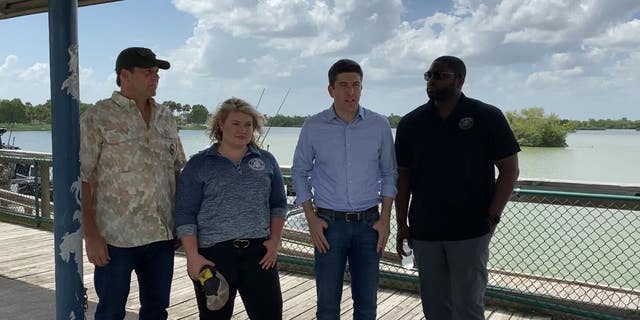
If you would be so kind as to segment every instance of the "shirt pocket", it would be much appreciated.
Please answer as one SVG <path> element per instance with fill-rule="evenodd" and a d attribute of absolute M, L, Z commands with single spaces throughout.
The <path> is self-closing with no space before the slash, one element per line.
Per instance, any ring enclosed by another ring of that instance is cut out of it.
<path fill-rule="evenodd" d="M 160 131 L 158 138 L 156 142 L 155 149 L 158 154 L 158 158 L 161 164 L 162 165 L 168 168 L 173 168 L 175 164 L 178 154 L 178 139 L 177 134 L 173 134 L 169 132 L 165 131 Z"/>
<path fill-rule="evenodd" d="M 140 156 L 140 141 L 143 137 L 124 130 L 119 130 L 106 130 L 103 134 L 104 140 L 102 153 L 100 159 L 105 169 L 115 172 L 127 172 L 134 171 L 136 167 L 136 162 Z"/>

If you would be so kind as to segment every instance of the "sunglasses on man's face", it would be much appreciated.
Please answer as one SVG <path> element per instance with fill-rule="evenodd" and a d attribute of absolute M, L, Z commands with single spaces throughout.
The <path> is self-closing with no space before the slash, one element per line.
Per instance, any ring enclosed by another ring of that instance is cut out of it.
<path fill-rule="evenodd" d="M 424 81 L 428 81 L 433 78 L 435 80 L 441 80 L 451 78 L 457 73 L 451 72 L 450 72 L 430 71 L 428 71 L 424 73 Z"/>

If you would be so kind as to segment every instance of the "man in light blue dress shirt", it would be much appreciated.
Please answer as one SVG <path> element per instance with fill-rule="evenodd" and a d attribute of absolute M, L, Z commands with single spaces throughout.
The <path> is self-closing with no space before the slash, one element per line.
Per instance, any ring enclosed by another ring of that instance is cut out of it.
<path fill-rule="evenodd" d="M 379 261 L 389 236 L 391 206 L 396 194 L 397 167 L 391 130 L 388 119 L 359 105 L 363 75 L 362 69 L 355 61 L 343 59 L 338 61 L 330 68 L 328 91 L 334 102 L 331 107 L 307 119 L 302 128 L 294 156 L 292 174 L 297 203 L 303 205 L 315 251 L 315 271 L 317 294 L 317 320 L 339 319 L 344 271 L 348 260 L 354 306 L 353 315 L 354 320 L 376 319 Z"/>

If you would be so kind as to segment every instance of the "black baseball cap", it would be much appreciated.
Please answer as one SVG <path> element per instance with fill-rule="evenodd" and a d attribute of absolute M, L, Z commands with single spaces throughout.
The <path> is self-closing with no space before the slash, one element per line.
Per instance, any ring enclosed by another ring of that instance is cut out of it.
<path fill-rule="evenodd" d="M 165 70 L 170 68 L 170 63 L 165 60 L 157 59 L 155 53 L 150 49 L 142 47 L 130 47 L 121 51 L 117 58 L 115 70 L 117 74 L 117 84 L 120 85 L 119 76 L 121 69 L 131 69 L 134 67 L 144 68 L 157 67 Z"/>
<path fill-rule="evenodd" d="M 229 299 L 229 285 L 226 279 L 215 266 L 205 265 L 201 270 L 197 283 L 198 283 L 206 298 L 207 309 L 215 311 L 223 308 L 227 303 Z"/>

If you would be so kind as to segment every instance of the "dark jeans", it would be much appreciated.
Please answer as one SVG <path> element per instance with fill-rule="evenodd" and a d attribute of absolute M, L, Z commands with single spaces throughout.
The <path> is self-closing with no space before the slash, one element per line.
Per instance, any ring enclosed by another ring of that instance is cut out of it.
<path fill-rule="evenodd" d="M 130 291 L 131 273 L 135 271 L 138 279 L 140 308 L 139 313 L 139 320 L 146 320 L 167 319 L 167 309 L 169 302 L 174 263 L 174 242 L 170 240 L 156 242 L 141 246 L 128 248 L 122 248 L 109 245 L 108 250 L 111 261 L 105 266 L 95 268 L 94 277 L 95 288 L 99 299 L 95 314 L 95 320 L 122 320 L 125 316 L 125 306 Z"/>
<path fill-rule="evenodd" d="M 231 241 L 222 242 L 207 248 L 199 248 L 199 253 L 206 258 L 215 263 L 218 269 L 226 278 L 229 285 L 229 301 L 219 310 L 213 311 L 206 308 L 206 298 L 199 283 L 194 283 L 200 319 L 205 320 L 232 319 L 235 296 L 238 291 L 250 319 L 271 319 L 278 320 L 282 319 L 283 304 L 278 272 L 276 267 L 266 270 L 262 269 L 259 262 L 266 253 L 266 249 L 262 243 L 267 239 L 251 239 L 248 248 L 236 248 Z"/>
<path fill-rule="evenodd" d="M 378 234 L 372 227 L 379 217 L 375 215 L 362 221 L 346 222 L 345 220 L 335 219 L 325 215 L 319 214 L 328 224 L 328 228 L 323 232 L 331 248 L 325 253 L 320 253 L 316 248 L 315 253 L 315 272 L 317 292 L 317 320 L 340 320 L 340 304 L 342 295 L 345 266 L 348 259 L 351 282 L 352 299 L 354 303 L 353 320 L 376 320 L 377 296 L 380 255 L 376 250 Z"/>

